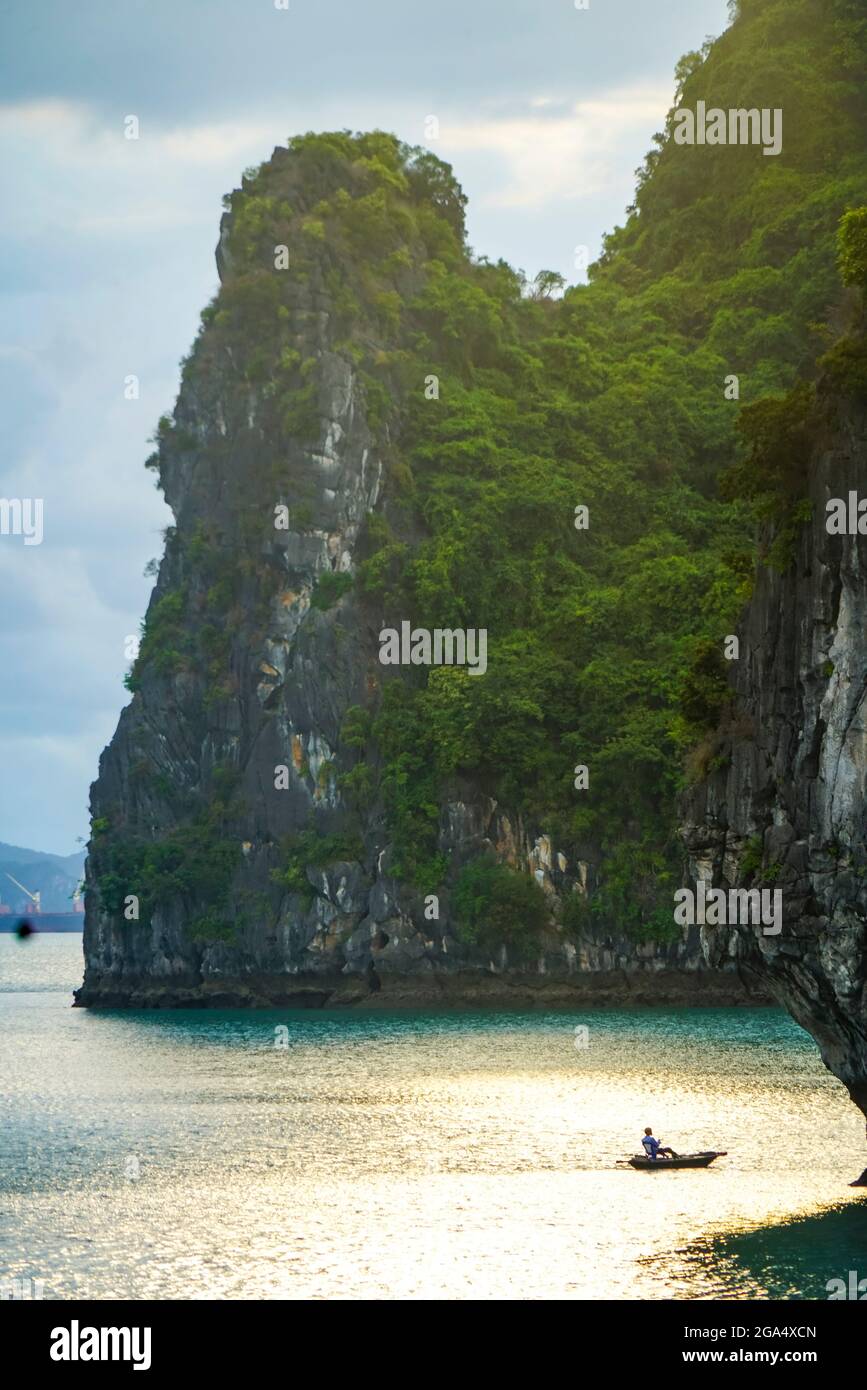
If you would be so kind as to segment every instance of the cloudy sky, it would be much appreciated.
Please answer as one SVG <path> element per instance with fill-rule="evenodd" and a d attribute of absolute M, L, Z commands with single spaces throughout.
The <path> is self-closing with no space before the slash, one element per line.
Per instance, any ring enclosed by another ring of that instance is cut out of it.
<path fill-rule="evenodd" d="M 173 408 L 179 365 L 217 283 L 213 255 L 223 194 L 290 135 L 304 130 L 384 128 L 451 161 L 467 195 L 470 241 L 475 250 L 525 269 L 556 268 L 575 281 L 575 246 L 588 245 L 592 258 L 633 197 L 633 175 L 671 103 L 675 61 L 727 25 L 726 0 L 591 0 L 585 11 L 572 0 L 289 0 L 285 10 L 268 0 L 4 0 L 0 12 L 0 144 L 4 213 L 0 227 L 0 498 L 44 498 L 44 541 L 27 547 L 20 536 L 0 535 L 0 840 L 65 855 L 87 834 L 88 787 L 124 702 L 125 638 L 137 632 L 151 586 L 142 569 L 160 550 L 169 514 L 143 465 L 157 418 Z M 124 139 L 124 119 L 133 114 L 141 122 L 138 141 Z M 124 377 L 140 378 L 139 400 L 124 399 Z M 439 139 L 425 141 L 425 120 L 439 118 Z"/>

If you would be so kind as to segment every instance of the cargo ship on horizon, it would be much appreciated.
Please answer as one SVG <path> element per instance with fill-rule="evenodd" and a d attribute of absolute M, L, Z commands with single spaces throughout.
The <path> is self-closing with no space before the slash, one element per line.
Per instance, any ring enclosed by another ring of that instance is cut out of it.
<path fill-rule="evenodd" d="M 31 913 L 27 914 L 13 913 L 0 907 L 0 933 L 18 933 L 24 922 L 30 927 L 33 934 L 38 934 L 42 932 L 51 933 L 82 932 L 84 923 L 84 911 L 61 913 Z"/>
<path fill-rule="evenodd" d="M 5 875 L 25 896 L 21 906 L 14 907 L 10 904 L 0 902 L 0 932 L 15 932 L 22 935 L 43 932 L 82 932 L 84 923 L 84 907 L 80 884 L 72 895 L 72 909 L 67 912 L 47 912 L 42 910 L 40 890 L 32 892 L 7 871 Z M 30 933 L 20 931 L 25 924 L 30 929 Z"/>

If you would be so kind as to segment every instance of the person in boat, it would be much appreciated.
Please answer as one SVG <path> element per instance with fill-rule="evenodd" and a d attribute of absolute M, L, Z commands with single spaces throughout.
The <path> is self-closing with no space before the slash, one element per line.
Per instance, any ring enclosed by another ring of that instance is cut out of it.
<path fill-rule="evenodd" d="M 641 1142 L 648 1157 L 655 1161 L 661 1157 L 668 1157 L 675 1158 L 678 1156 L 672 1148 L 668 1147 L 662 1147 L 659 1140 L 652 1135 L 652 1129 L 647 1127 Z"/>

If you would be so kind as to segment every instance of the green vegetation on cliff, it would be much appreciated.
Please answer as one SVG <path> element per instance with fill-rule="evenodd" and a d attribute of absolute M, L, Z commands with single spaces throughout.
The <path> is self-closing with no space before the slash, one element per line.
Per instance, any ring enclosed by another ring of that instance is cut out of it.
<path fill-rule="evenodd" d="M 545 895 L 534 879 L 490 857 L 480 857 L 464 866 L 457 879 L 453 896 L 458 938 L 469 944 L 479 946 L 493 955 L 505 945 L 512 959 L 524 963 L 537 954 L 540 935 L 548 923 L 549 910 Z"/>
<path fill-rule="evenodd" d="M 233 793 L 237 777 L 233 769 L 215 769 L 207 803 L 192 810 L 188 820 L 156 840 L 114 825 L 108 816 L 94 823 L 90 849 L 91 863 L 105 912 L 127 926 L 149 926 L 155 908 L 179 902 L 186 911 L 191 935 L 202 940 L 234 940 L 235 933 L 230 903 L 230 888 L 240 855 L 236 838 L 231 835 L 231 822 L 238 809 Z"/>
<path fill-rule="evenodd" d="M 364 385 L 369 423 L 386 466 L 385 502 L 368 520 L 358 554 L 357 593 L 375 622 L 488 629 L 488 671 L 478 680 L 459 668 L 406 669 L 345 721 L 351 763 L 339 782 L 356 814 L 376 805 L 384 812 L 396 873 L 434 892 L 446 867 L 436 850 L 440 808 L 449 793 L 470 782 L 553 838 L 572 863 L 580 857 L 597 865 L 594 913 L 636 936 L 665 935 L 675 874 L 674 805 L 687 750 L 718 720 L 727 696 L 721 647 L 750 591 L 753 517 L 785 496 L 786 516 L 796 526 L 809 387 L 841 297 L 838 258 L 847 284 L 863 284 L 867 23 L 856 0 L 742 0 L 731 30 L 678 65 L 675 106 L 769 107 L 783 110 L 783 153 L 768 158 L 759 147 L 682 147 L 672 142 L 672 114 L 644 163 L 627 223 L 610 236 L 588 282 L 555 297 L 558 276 L 527 283 L 521 271 L 470 256 L 464 236 L 464 198 L 447 164 L 384 133 L 304 135 L 247 175 L 225 204 L 230 215 L 221 254 L 229 271 L 184 371 L 202 374 L 228 352 L 239 371 L 238 391 L 259 393 L 266 433 L 277 448 L 315 437 L 318 362 L 304 355 L 287 327 L 298 285 L 313 289 L 330 315 L 338 351 L 354 364 Z M 196 586 L 161 596 L 148 616 L 134 690 L 148 667 L 168 677 L 185 663 L 181 629 Z M 464 935 L 482 942 L 481 902 L 506 931 L 507 904 L 525 891 L 484 862 L 466 871 L 456 892 Z M 243 485 L 265 507 L 276 486 L 300 529 L 305 525 L 305 478 L 300 464 L 281 461 L 279 474 L 258 454 L 247 459 Z M 217 612 L 232 599 L 199 584 L 198 604 L 214 627 L 214 679 L 225 656 Z M 324 613 L 340 602 L 350 581 L 338 574 L 322 578 L 311 602 Z M 298 844 L 284 872 L 286 886 L 304 886 Z M 168 422 L 165 447 L 180 454 L 187 443 Z M 521 908 L 531 924 L 538 905 L 530 884 Z M 589 767 L 589 791 L 572 785 L 578 764 Z M 289 272 L 274 269 L 278 246 L 288 247 Z M 576 529 L 577 506 L 589 508 L 589 526 Z M 849 212 L 848 231 L 838 249 L 837 224 Z"/>

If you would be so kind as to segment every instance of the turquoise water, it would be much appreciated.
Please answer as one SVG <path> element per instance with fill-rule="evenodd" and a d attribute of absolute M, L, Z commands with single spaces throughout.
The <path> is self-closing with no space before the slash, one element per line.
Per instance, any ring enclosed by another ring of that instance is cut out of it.
<path fill-rule="evenodd" d="M 863 1119 L 819 1060 L 811 1040 L 780 1011 L 767 1009 L 434 1015 L 271 1011 L 89 1012 L 68 1007 L 81 974 L 80 937 L 40 936 L 24 942 L 0 935 L 3 1169 L 0 1179 L 0 1277 L 39 1278 L 50 1298 L 699 1298 L 824 1297 L 827 1280 L 867 1273 L 867 1193 L 846 1186 L 866 1162 Z M 677 1149 L 721 1148 L 729 1154 L 707 1171 L 642 1173 L 616 1167 L 616 1159 L 635 1150 L 645 1123 Z M 587 1047 L 576 1047 L 575 1025 L 587 1028 Z"/>

